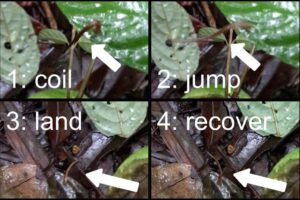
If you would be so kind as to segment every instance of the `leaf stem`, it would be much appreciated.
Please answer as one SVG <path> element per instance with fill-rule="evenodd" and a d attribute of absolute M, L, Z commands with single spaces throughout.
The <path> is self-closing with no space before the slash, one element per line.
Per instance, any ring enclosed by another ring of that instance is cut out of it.
<path fill-rule="evenodd" d="M 96 21 L 93 21 L 85 25 L 79 32 L 75 37 L 70 43 L 68 47 L 69 49 L 73 44 L 77 43 L 84 33 L 91 29 L 92 28 L 93 28 L 93 32 L 96 33 L 100 32 L 101 30 L 101 24 L 100 22 L 95 20 Z"/>
<path fill-rule="evenodd" d="M 92 72 L 95 61 L 96 60 L 91 58 L 90 61 L 87 71 L 85 75 L 85 77 L 82 84 L 81 85 L 79 92 L 80 93 L 78 93 L 76 98 L 80 98 L 82 97 L 88 81 Z"/>
<path fill-rule="evenodd" d="M 226 64 L 225 79 L 225 98 L 229 97 L 228 88 L 228 84 L 229 80 L 228 77 L 230 72 L 231 56 L 231 49 L 230 51 L 232 41 L 233 33 L 233 29 L 230 29 L 229 35 L 229 39 L 227 47 L 228 48 L 227 59 Z"/>
<path fill-rule="evenodd" d="M 208 41 L 212 40 L 216 37 L 232 29 L 236 29 L 239 28 L 243 29 L 247 29 L 252 27 L 252 25 L 246 22 L 239 22 L 235 23 L 229 24 L 223 27 L 216 32 L 212 34 L 209 36 L 202 38 L 184 39 L 185 40 L 175 39 L 171 40 L 171 42 L 178 43 L 191 43 L 195 42 Z"/>
<path fill-rule="evenodd" d="M 73 44 L 70 48 L 69 63 L 68 68 L 68 72 L 66 73 L 70 73 L 72 70 L 73 62 L 74 54 L 74 50 L 76 46 L 77 43 Z M 71 93 L 70 89 L 72 88 L 67 87 L 67 93 L 66 97 L 67 99 L 70 98 L 70 91 Z M 72 40 L 74 39 L 76 31 L 74 27 L 73 26 L 72 33 Z M 67 79 L 67 83 L 69 83 L 69 80 L 68 81 Z M 67 76 L 67 78 L 68 80 L 69 76 Z"/>
<path fill-rule="evenodd" d="M 233 98 L 237 98 L 239 93 L 240 93 L 241 88 L 246 76 L 249 69 L 249 68 L 244 65 L 246 64 L 243 64 L 243 68 L 244 67 L 240 77 L 240 86 L 239 84 L 238 88 L 234 89 L 234 91 L 232 95 Z M 253 55 L 253 54 L 255 50 L 255 46 L 254 44 L 251 50 L 250 54 Z"/>

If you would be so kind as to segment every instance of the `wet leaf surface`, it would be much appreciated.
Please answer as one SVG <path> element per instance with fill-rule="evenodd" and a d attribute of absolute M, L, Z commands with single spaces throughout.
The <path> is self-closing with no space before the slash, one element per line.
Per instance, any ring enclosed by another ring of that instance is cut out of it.
<path fill-rule="evenodd" d="M 254 25 L 253 30 L 252 28 L 248 31 L 240 31 L 242 35 L 255 43 L 258 50 L 263 50 L 268 54 L 276 56 L 282 61 L 295 67 L 299 67 L 299 3 L 290 1 L 288 2 L 232 2 L 228 3 L 220 2 L 216 2 L 217 6 L 230 22 L 246 21 Z"/>
<path fill-rule="evenodd" d="M 95 43 L 107 44 L 107 50 L 118 59 L 120 59 L 123 63 L 146 73 L 148 68 L 148 2 L 77 2 L 58 2 L 57 4 L 62 11 L 68 18 L 73 25 L 79 30 L 85 26 L 85 24 L 89 23 L 94 20 L 99 20 L 101 23 L 101 33 L 94 35 L 90 33 L 85 36 Z"/>

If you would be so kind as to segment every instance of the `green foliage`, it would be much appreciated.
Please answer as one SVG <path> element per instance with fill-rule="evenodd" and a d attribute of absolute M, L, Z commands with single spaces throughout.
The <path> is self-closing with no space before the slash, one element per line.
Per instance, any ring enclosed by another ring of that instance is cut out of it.
<path fill-rule="evenodd" d="M 196 39 L 196 35 L 191 21 L 188 14 L 186 12 L 177 2 L 151 2 L 151 9 L 152 14 L 151 21 L 151 50 L 152 58 L 158 68 L 168 70 L 171 75 L 170 79 L 177 79 L 185 81 L 188 74 L 193 74 L 198 67 L 200 56 L 200 52 L 197 43 L 193 42 L 189 42 L 187 43 L 181 40 Z"/>
<path fill-rule="evenodd" d="M 16 83 L 20 85 L 25 85 L 29 83 L 36 74 L 38 70 L 39 66 L 39 62 L 40 56 L 37 44 L 37 39 L 34 32 L 31 22 L 28 16 L 24 10 L 18 5 L 14 2 L 0 2 L 0 70 L 0 76 L 2 80 L 12 85 L 12 76 L 8 76 L 14 69 L 16 73 Z"/>
<path fill-rule="evenodd" d="M 218 29 L 211 27 L 202 27 L 198 32 L 198 33 L 199 38 L 205 38 L 212 35 L 213 34 L 219 31 L 218 30 Z M 224 42 L 228 43 L 227 42 L 226 38 L 224 34 L 220 34 L 213 38 L 213 41 L 218 42 Z"/>
<path fill-rule="evenodd" d="M 65 89 L 46 89 L 48 90 L 39 91 L 41 92 L 34 93 L 28 98 L 30 99 L 65 99 L 67 96 L 67 90 Z M 77 94 L 78 93 L 74 90 L 71 90 L 70 93 L 70 98 L 76 98 Z"/>
<path fill-rule="evenodd" d="M 134 134 L 137 129 L 143 123 L 147 113 L 147 108 L 148 102 L 117 102 L 113 101 L 111 102 L 82 102 L 86 112 L 90 118 L 93 122 L 97 129 L 107 136 L 112 136 L 117 135 L 121 137 L 125 137 L 127 138 Z"/>
<path fill-rule="evenodd" d="M 58 31 L 59 30 L 44 28 L 46 29 L 42 29 L 39 34 L 38 37 L 39 40 L 43 40 L 50 41 L 56 44 L 67 44 L 69 43 L 66 37 L 62 32 Z"/>
<path fill-rule="evenodd" d="M 263 50 L 268 54 L 276 56 L 282 61 L 295 67 L 299 67 L 299 2 L 286 1 L 252 2 L 215 2 L 217 6 L 230 22 L 248 21 L 255 26 L 248 31 L 246 30 L 240 30 L 240 34 L 252 41 L 256 44 L 256 49 Z"/>
<path fill-rule="evenodd" d="M 286 198 L 299 198 L 299 159 L 300 149 L 296 148 L 283 157 L 273 168 L 271 172 L 269 173 L 268 177 L 272 179 L 280 180 L 286 182 L 287 182 L 287 188 L 285 193 L 283 195 L 281 192 L 277 192 L 272 190 L 264 189 L 262 195 L 262 197 L 267 198 L 273 198 L 277 197 Z"/>
<path fill-rule="evenodd" d="M 295 126 L 299 121 L 299 102 L 277 102 L 271 101 L 269 102 L 239 102 L 237 103 L 240 109 L 244 116 L 250 117 L 254 117 L 254 116 L 258 117 L 262 119 L 265 117 L 270 117 L 271 119 L 267 121 L 266 129 L 262 128 L 255 131 L 262 136 L 274 135 L 278 137 L 283 137 L 287 135 Z"/>
<path fill-rule="evenodd" d="M 148 72 L 148 2 L 107 2 L 95 1 L 93 2 L 57 2 L 57 4 L 61 10 L 75 27 L 80 30 L 88 23 L 94 20 L 97 20 L 101 22 L 101 33 L 95 34 L 91 32 L 87 33 L 85 36 L 95 44 L 106 44 L 106 50 L 112 54 L 113 56 L 129 66 L 144 72 Z"/>
<path fill-rule="evenodd" d="M 217 88 L 213 87 L 207 88 L 193 88 L 190 92 L 186 94 L 182 97 L 183 99 L 208 98 L 225 98 L 225 90 L 222 85 L 218 85 L 218 87 Z M 239 94 L 238 98 L 245 99 L 249 99 L 250 97 L 245 91 L 241 90 Z M 231 95 L 233 94 L 228 94 Z"/>

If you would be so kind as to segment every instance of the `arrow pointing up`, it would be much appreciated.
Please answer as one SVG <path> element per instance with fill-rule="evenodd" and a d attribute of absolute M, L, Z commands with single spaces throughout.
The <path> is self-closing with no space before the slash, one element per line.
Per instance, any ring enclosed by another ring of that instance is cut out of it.
<path fill-rule="evenodd" d="M 247 169 L 243 170 L 233 174 L 234 177 L 240 182 L 243 187 L 246 187 L 248 183 L 249 184 L 250 184 L 266 188 L 282 192 L 285 192 L 287 184 L 288 183 L 284 182 L 268 178 L 256 175 L 250 173 L 250 169 Z"/>
<path fill-rule="evenodd" d="M 139 187 L 139 183 L 137 182 L 121 178 L 103 174 L 103 169 L 99 169 L 94 171 L 93 171 L 86 174 L 86 175 L 95 186 L 97 187 L 101 184 L 107 185 L 110 186 L 115 187 L 126 190 L 134 192 L 137 192 Z"/>
<path fill-rule="evenodd" d="M 115 72 L 121 67 L 121 64 L 115 59 L 104 49 L 106 45 L 104 44 L 96 44 L 91 46 L 92 58 L 93 59 L 95 59 L 97 57 L 110 68 Z"/>
<path fill-rule="evenodd" d="M 244 49 L 245 44 L 243 43 L 239 43 L 237 44 L 231 44 L 231 58 L 233 58 L 237 56 L 240 59 L 248 66 L 254 71 L 256 71 L 260 65 L 260 63 L 250 54 Z"/>

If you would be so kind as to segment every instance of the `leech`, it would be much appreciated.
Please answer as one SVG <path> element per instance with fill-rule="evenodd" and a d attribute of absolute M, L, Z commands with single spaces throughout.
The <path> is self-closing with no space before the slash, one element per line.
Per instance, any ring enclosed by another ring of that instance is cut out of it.
<path fill-rule="evenodd" d="M 95 20 L 96 21 L 93 21 L 85 25 L 79 32 L 71 42 L 68 46 L 69 49 L 72 45 L 77 43 L 84 33 L 93 28 L 93 32 L 95 33 L 99 33 L 101 30 L 101 24 L 100 22 Z"/>
<path fill-rule="evenodd" d="M 67 179 L 70 171 L 73 166 L 79 161 L 77 160 L 76 160 L 72 162 L 67 169 L 65 173 L 64 179 L 63 183 L 64 182 L 65 185 L 67 183 Z"/>
<path fill-rule="evenodd" d="M 174 43 L 188 43 L 204 41 L 211 41 L 216 37 L 219 35 L 228 31 L 231 29 L 238 29 L 236 28 L 246 29 L 251 28 L 253 25 L 249 23 L 245 22 L 239 22 L 235 23 L 229 24 L 223 27 L 213 34 L 207 37 L 200 38 L 186 39 L 176 39 L 170 40 Z"/>

